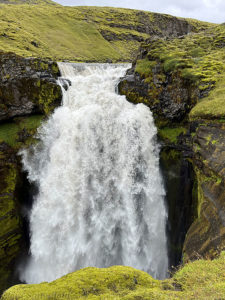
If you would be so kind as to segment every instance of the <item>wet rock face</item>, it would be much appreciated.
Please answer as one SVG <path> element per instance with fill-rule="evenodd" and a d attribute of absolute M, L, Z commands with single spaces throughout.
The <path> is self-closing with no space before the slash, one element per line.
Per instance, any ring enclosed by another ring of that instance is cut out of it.
<path fill-rule="evenodd" d="M 223 249 L 225 248 L 225 150 L 225 127 L 224 123 L 206 122 L 202 121 L 195 123 L 193 134 L 194 163 L 197 176 L 197 191 L 198 196 L 197 211 L 197 216 L 194 222 L 189 229 L 186 238 L 184 246 L 185 260 L 196 258 L 203 256 L 213 257 Z"/>
<path fill-rule="evenodd" d="M 47 114 L 53 110 L 56 106 L 60 104 L 61 98 L 61 90 L 56 81 L 59 71 L 56 63 L 52 62 L 45 62 L 38 59 L 26 59 L 11 53 L 0 53 L 0 122 L 8 120 L 14 117 L 22 116 L 32 114 L 42 113 Z"/>
<path fill-rule="evenodd" d="M 170 266 L 176 266 L 181 263 L 182 257 L 182 249 L 186 233 L 194 219 L 192 206 L 195 199 L 193 199 L 192 194 L 194 183 L 194 173 L 192 164 L 182 156 L 179 150 L 174 147 L 164 147 L 160 156 L 160 165 L 167 194 L 168 224 L 167 222 L 168 252 Z"/>

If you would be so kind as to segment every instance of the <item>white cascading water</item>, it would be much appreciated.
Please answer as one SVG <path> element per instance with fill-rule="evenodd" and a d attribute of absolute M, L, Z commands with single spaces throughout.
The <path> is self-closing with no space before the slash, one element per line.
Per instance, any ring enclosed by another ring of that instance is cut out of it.
<path fill-rule="evenodd" d="M 29 260 L 21 275 L 21 279 L 28 283 L 36 283 L 53 280 L 78 269 L 89 266 L 106 267 L 113 265 L 127 265 L 146 271 L 156 278 L 166 278 L 168 266 L 166 228 L 167 215 L 164 200 L 165 193 L 159 168 L 159 151 L 156 138 L 156 129 L 150 110 L 142 104 L 134 105 L 126 101 L 125 96 L 116 95 L 115 87 L 120 77 L 124 75 L 129 65 L 92 64 L 76 64 L 60 63 L 59 66 L 63 77 L 71 81 L 72 85 L 64 92 L 63 103 L 39 130 L 40 142 L 31 149 L 22 151 L 22 162 L 29 175 L 29 180 L 37 185 L 39 190 L 30 213 L 30 227 L 31 243 Z"/>

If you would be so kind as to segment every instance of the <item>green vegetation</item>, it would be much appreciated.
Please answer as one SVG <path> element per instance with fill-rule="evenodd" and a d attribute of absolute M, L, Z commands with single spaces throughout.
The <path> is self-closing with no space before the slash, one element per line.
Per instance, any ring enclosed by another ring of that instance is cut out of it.
<path fill-rule="evenodd" d="M 207 260 L 200 260 L 187 264 L 174 275 L 173 278 L 162 281 L 155 280 L 151 276 L 144 272 L 136 270 L 130 267 L 116 266 L 104 269 L 90 268 L 86 268 L 70 274 L 50 283 L 42 283 L 38 285 L 21 285 L 13 286 L 2 295 L 2 300 L 8 300 L 19 299 L 24 300 L 33 298 L 44 299 L 97 299 L 147 299 L 213 299 L 223 299 L 225 291 L 224 271 L 225 265 L 225 253 L 223 252 L 220 257 L 213 261 Z"/>
<path fill-rule="evenodd" d="M 200 118 L 205 119 L 220 119 L 220 121 L 225 120 L 225 74 L 222 76 L 220 76 L 220 80 L 216 83 L 215 89 L 214 89 L 210 92 L 208 96 L 199 101 L 195 107 L 194 107 L 190 113 L 190 119 L 192 120 Z"/>
<path fill-rule="evenodd" d="M 18 125 L 14 123 L 10 123 L 6 124 L 0 125 L 0 141 L 4 141 L 5 142 L 12 146 L 15 145 L 17 137 L 17 136 L 19 129 Z"/>
<path fill-rule="evenodd" d="M 151 61 L 157 61 L 161 62 L 166 73 L 177 71 L 179 71 L 181 76 L 185 79 L 190 79 L 198 82 L 200 89 L 203 90 L 214 85 L 219 79 L 221 74 L 225 69 L 224 64 L 225 60 L 224 49 L 223 49 L 225 41 L 223 41 L 222 37 L 225 33 L 225 25 L 220 25 L 218 26 L 212 26 L 211 28 L 196 34 L 190 34 L 183 38 L 172 39 L 166 41 L 161 39 L 153 41 L 149 45 L 148 59 Z"/>
<path fill-rule="evenodd" d="M 159 128 L 158 133 L 159 137 L 165 140 L 167 140 L 171 143 L 177 143 L 177 139 L 178 137 L 181 133 L 185 134 L 186 133 L 186 129 L 182 127 L 168 128 L 170 127 Z"/>
<path fill-rule="evenodd" d="M 151 69 L 157 64 L 155 61 L 149 61 L 146 57 L 145 59 L 139 60 L 137 60 L 135 68 L 135 72 L 139 73 L 140 75 L 144 77 L 148 77 L 151 73 Z"/>
<path fill-rule="evenodd" d="M 22 118 L 18 118 L 13 121 L 13 122 L 2 124 L 0 126 L 0 142 L 5 142 L 11 146 L 15 148 L 17 148 L 21 146 L 21 142 L 19 140 L 19 135 L 22 131 L 26 131 L 26 133 L 27 137 L 31 137 L 36 131 L 36 130 L 40 125 L 44 117 L 43 115 L 33 115 L 35 116 L 31 116 Z"/>
<path fill-rule="evenodd" d="M 36 57 L 49 58 L 56 60 L 85 61 L 97 61 L 105 62 L 109 60 L 115 61 L 130 61 L 135 56 L 141 42 L 150 36 L 144 31 L 149 25 L 156 32 L 162 34 L 162 27 L 168 23 L 173 17 L 166 15 L 160 15 L 161 21 L 155 20 L 156 13 L 144 12 L 129 9 L 101 7 L 64 7 L 48 0 L 14 0 L 18 5 L 7 4 L 0 4 L 0 50 L 14 52 L 19 55 Z M 208 27 L 208 23 L 189 20 L 194 32 Z M 0 1 L 0 3 L 8 3 L 9 1 Z"/>

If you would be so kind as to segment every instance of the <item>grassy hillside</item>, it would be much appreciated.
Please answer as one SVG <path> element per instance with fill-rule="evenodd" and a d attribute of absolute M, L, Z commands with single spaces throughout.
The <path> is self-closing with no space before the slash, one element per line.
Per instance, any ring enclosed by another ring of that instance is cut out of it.
<path fill-rule="evenodd" d="M 50 283 L 42 283 L 38 285 L 18 285 L 11 288 L 3 294 L 1 300 L 8 300 L 19 299 L 23 300 L 32 299 L 105 299 L 138 299 L 142 300 L 179 299 L 224 299 L 225 291 L 224 271 L 225 265 L 225 253 L 222 253 L 220 257 L 214 261 L 202 260 L 187 264 L 170 279 L 162 281 L 154 280 L 151 276 L 144 272 L 136 270 L 130 267 L 116 266 L 104 269 L 90 268 L 86 268 L 70 274 Z"/>
<path fill-rule="evenodd" d="M 135 55 L 141 41 L 155 34 L 160 35 L 166 35 L 168 28 L 172 28 L 173 23 L 178 23 L 177 28 L 185 27 L 189 22 L 191 30 L 196 31 L 209 27 L 210 24 L 193 20 L 186 21 L 169 16 L 126 9 L 91 7 L 65 7 L 55 4 L 51 1 L 47 0 L 14 0 L 13 3 L 20 3 L 16 5 L 6 4 L 0 4 L 0 50 L 7 51 L 11 51 L 23 56 L 43 57 L 58 60 L 97 61 L 124 61 L 131 60 Z M 38 3 L 40 5 L 29 5 Z M 3 0 L 0 3 L 7 2 Z M 27 4 L 19 4 L 25 2 Z"/>

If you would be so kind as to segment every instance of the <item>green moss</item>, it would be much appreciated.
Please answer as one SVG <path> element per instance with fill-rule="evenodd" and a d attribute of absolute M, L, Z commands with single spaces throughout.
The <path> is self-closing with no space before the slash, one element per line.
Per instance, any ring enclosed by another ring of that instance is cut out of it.
<path fill-rule="evenodd" d="M 222 76 L 220 76 L 220 80 L 216 83 L 215 89 L 214 89 L 210 92 L 208 97 L 206 97 L 198 102 L 196 106 L 192 109 L 189 116 L 190 116 L 190 120 L 201 119 L 219 119 L 220 121 L 224 121 L 225 119 L 225 107 L 224 103 L 225 95 L 225 74 Z"/>
<path fill-rule="evenodd" d="M 5 142 L 12 146 L 14 146 L 16 144 L 17 136 L 19 129 L 18 125 L 14 123 L 6 123 L 8 124 L 4 124 L 0 125 L 0 139 Z"/>
<path fill-rule="evenodd" d="M 3 294 L 2 300 L 8 300 L 19 299 L 24 300 L 33 298 L 44 299 L 77 299 L 127 299 L 138 299 L 147 300 L 151 299 L 155 300 L 166 299 L 222 299 L 225 291 L 224 273 L 225 261 L 225 253 L 223 252 L 220 257 L 212 261 L 208 260 L 200 260 L 187 264 L 176 273 L 173 278 L 162 281 L 154 280 L 151 276 L 146 273 L 129 267 L 117 266 L 104 269 L 90 268 L 86 268 L 67 275 L 57 280 L 50 283 L 43 283 L 36 285 L 19 285 L 12 287 Z"/>
<path fill-rule="evenodd" d="M 39 105 L 42 109 L 42 111 L 46 114 L 44 115 L 48 115 L 55 109 L 55 105 L 54 105 L 57 100 L 61 99 L 61 90 L 60 86 L 54 85 L 48 82 L 41 82 L 40 85 L 40 91 L 38 95 L 38 99 Z"/>
<path fill-rule="evenodd" d="M 23 128 L 31 129 L 35 129 L 39 127 L 40 126 L 42 121 L 43 121 L 44 117 L 43 115 L 34 115 L 32 116 L 31 116 L 24 118 L 19 119 L 21 123 L 20 126 Z"/>
<path fill-rule="evenodd" d="M 223 252 L 219 258 L 212 261 L 208 260 L 200 260 L 190 263 L 186 264 L 183 268 L 174 275 L 173 280 L 176 283 L 180 285 L 180 287 L 187 295 L 184 299 L 223 299 L 225 291 L 224 271 L 225 265 L 225 252 Z"/>
<path fill-rule="evenodd" d="M 1 124 L 0 127 L 0 140 L 3 141 L 13 147 L 16 148 L 20 147 L 21 145 L 19 141 L 19 133 L 25 129 L 26 131 L 27 129 L 28 134 L 33 135 L 36 131 L 36 130 L 40 125 L 44 117 L 43 115 L 36 115 L 28 117 L 18 118 L 17 118 L 13 121 L 9 123 Z"/>
<path fill-rule="evenodd" d="M 205 177 L 200 170 L 199 170 L 196 166 L 195 171 L 197 182 L 197 198 L 196 209 L 195 209 L 197 213 L 197 218 L 200 218 L 201 212 L 201 207 L 204 201 L 204 193 L 202 189 L 202 184 L 204 181 Z"/>
<path fill-rule="evenodd" d="M 173 57 L 173 55 L 166 58 L 164 58 L 164 65 L 163 63 L 164 70 L 166 73 L 169 72 L 176 70 L 176 69 L 186 67 L 186 63 L 184 59 L 180 58 L 179 57 L 178 52 L 175 57 L 174 55 Z"/>
<path fill-rule="evenodd" d="M 139 73 L 142 76 L 147 77 L 152 73 L 152 69 L 156 64 L 156 62 L 154 61 L 149 61 L 148 58 L 144 58 L 146 59 L 138 60 L 137 59 L 135 70 L 135 72 Z"/>
<path fill-rule="evenodd" d="M 179 135 L 183 133 L 184 134 L 186 133 L 186 129 L 183 127 L 179 127 L 173 128 L 165 127 L 160 129 L 159 128 L 158 133 L 159 137 L 172 143 L 177 143 L 177 139 Z"/>

